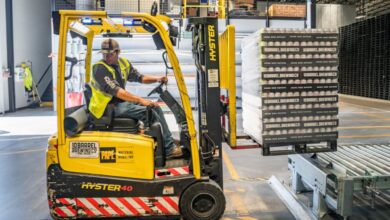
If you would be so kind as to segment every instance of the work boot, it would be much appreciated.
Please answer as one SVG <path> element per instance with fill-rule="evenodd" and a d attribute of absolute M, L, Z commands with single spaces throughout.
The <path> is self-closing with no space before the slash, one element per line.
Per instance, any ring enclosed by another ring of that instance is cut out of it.
<path fill-rule="evenodd" d="M 180 145 L 180 140 L 178 139 L 173 138 L 174 144 L 176 145 Z"/>
<path fill-rule="evenodd" d="M 175 146 L 172 150 L 170 154 L 166 156 L 166 159 L 170 159 L 179 158 L 183 156 L 183 152 L 181 146 L 179 146 L 175 145 Z"/>

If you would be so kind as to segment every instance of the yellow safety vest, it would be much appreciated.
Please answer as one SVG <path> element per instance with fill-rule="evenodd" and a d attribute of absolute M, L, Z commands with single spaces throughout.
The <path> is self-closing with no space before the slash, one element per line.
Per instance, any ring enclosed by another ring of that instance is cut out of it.
<path fill-rule="evenodd" d="M 92 74 L 91 84 L 92 96 L 88 107 L 90 112 L 97 118 L 101 118 L 109 102 L 110 102 L 113 97 L 111 94 L 106 93 L 102 90 Z M 124 58 L 119 58 L 119 65 L 121 72 L 123 82 L 125 88 L 130 68 L 130 64 L 128 60 Z M 100 61 L 95 64 L 94 63 L 93 69 L 96 65 L 101 64 L 106 67 L 109 72 L 111 73 L 114 80 L 116 79 L 115 69 L 103 61 Z"/>
<path fill-rule="evenodd" d="M 24 72 L 25 70 L 24 81 L 25 90 L 29 92 L 32 90 L 33 82 L 32 73 L 30 67 L 26 66 Z"/>

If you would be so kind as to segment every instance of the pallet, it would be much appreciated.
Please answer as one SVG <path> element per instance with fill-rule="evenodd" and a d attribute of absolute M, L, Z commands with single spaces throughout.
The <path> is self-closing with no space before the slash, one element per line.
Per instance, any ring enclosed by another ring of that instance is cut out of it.
<path fill-rule="evenodd" d="M 245 133 L 254 141 L 259 145 L 262 150 L 262 155 L 265 156 L 288 155 L 293 154 L 300 154 L 313 153 L 328 152 L 337 151 L 337 138 L 332 137 L 314 138 L 314 137 L 310 140 L 291 141 L 291 140 L 282 142 L 264 143 L 253 135 L 246 131 Z"/>
<path fill-rule="evenodd" d="M 329 152 L 336 151 L 337 149 L 337 141 L 328 141 L 324 142 L 303 143 L 283 144 L 266 144 L 262 146 L 261 145 L 262 151 L 262 155 L 265 156 L 280 155 L 301 154 L 310 153 Z M 283 149 L 279 148 L 283 147 Z"/>
<path fill-rule="evenodd" d="M 318 141 L 306 142 L 284 143 L 267 143 L 263 144 L 253 136 L 249 134 L 250 137 L 256 142 L 257 142 L 262 150 L 262 156 L 266 156 L 286 155 L 295 154 L 315 153 L 326 152 L 330 152 L 337 151 L 337 140 Z"/>

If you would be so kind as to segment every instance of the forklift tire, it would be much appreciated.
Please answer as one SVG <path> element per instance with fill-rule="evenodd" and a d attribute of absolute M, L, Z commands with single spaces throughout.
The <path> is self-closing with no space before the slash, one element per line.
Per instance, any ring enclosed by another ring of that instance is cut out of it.
<path fill-rule="evenodd" d="M 184 219 L 191 220 L 196 220 L 209 219 L 213 220 L 220 219 L 223 214 L 225 210 L 226 202 L 223 192 L 217 183 L 211 180 L 208 182 L 199 182 L 192 185 L 185 190 L 182 195 L 180 201 L 180 208 L 181 214 Z"/>

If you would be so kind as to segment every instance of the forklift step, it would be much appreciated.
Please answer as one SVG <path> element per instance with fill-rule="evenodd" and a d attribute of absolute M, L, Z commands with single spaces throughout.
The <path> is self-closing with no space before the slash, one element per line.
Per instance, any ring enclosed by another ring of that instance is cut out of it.
<path fill-rule="evenodd" d="M 41 102 L 40 105 L 40 107 L 53 107 L 53 102 Z"/>

